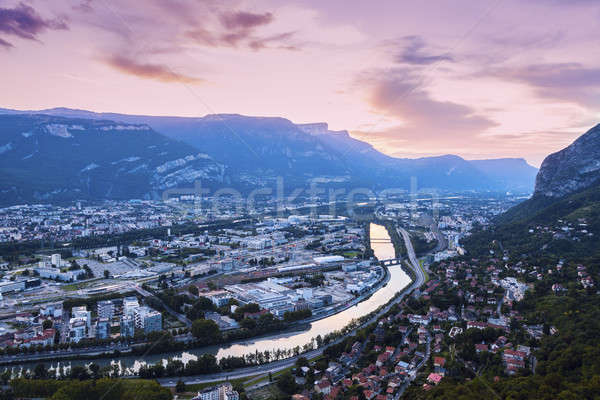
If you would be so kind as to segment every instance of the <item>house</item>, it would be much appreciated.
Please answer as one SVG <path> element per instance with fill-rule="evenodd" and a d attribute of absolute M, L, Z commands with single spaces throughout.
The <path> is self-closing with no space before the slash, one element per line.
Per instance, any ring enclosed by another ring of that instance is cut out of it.
<path fill-rule="evenodd" d="M 468 321 L 467 324 L 467 329 L 475 328 L 478 329 L 482 330 L 489 326 L 488 325 L 488 324 L 484 322 L 474 321 Z"/>
<path fill-rule="evenodd" d="M 487 344 L 476 344 L 475 347 L 477 353 L 483 352 L 484 351 L 488 351 L 489 349 Z"/>
<path fill-rule="evenodd" d="M 432 384 L 437 385 L 440 383 L 443 378 L 443 376 L 439 374 L 435 373 L 430 373 L 427 379 L 428 382 Z"/>
<path fill-rule="evenodd" d="M 329 395 L 331 392 L 331 384 L 326 380 L 320 380 L 314 387 L 315 392 L 320 393 L 324 395 Z"/>
<path fill-rule="evenodd" d="M 377 357 L 376 365 L 377 367 L 381 367 L 388 361 L 390 357 L 390 353 L 386 352 L 381 354 Z"/>
<path fill-rule="evenodd" d="M 446 359 L 442 357 L 435 357 L 434 360 L 434 367 L 439 367 L 443 368 L 445 365 Z"/>

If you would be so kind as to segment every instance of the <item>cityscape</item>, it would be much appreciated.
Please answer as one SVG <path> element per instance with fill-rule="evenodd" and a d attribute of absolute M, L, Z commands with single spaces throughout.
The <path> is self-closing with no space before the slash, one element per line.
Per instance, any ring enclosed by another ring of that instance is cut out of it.
<path fill-rule="evenodd" d="M 596 400 L 600 398 L 600 52 L 600 1 L 430 0 L 425 2 L 310 0 L 1 0 L 0 17 L 0 400 Z"/>

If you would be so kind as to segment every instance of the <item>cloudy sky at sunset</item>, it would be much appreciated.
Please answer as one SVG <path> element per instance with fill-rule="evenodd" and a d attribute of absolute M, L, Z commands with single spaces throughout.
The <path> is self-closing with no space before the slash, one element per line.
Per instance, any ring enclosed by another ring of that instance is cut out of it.
<path fill-rule="evenodd" d="M 61 106 L 99 111 L 160 115 L 199 116 L 222 113 L 286 117 L 297 123 L 327 121 L 332 129 L 346 129 L 389 155 L 414 157 L 452 153 L 468 158 L 499 157 L 523 157 L 537 166 L 546 154 L 561 149 L 600 120 L 600 2 L 596 0 L 457 0 L 397 1 L 307 0 L 301 1 L 262 0 L 246 1 L 184 0 L 43 0 L 0 1 L 0 108 L 37 109 Z"/>

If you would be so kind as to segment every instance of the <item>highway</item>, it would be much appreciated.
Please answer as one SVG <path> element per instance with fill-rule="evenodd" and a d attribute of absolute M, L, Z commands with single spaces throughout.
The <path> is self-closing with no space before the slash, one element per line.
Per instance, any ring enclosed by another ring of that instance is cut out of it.
<path fill-rule="evenodd" d="M 116 350 L 120 351 L 121 353 L 128 352 L 131 350 L 130 346 L 126 344 L 110 344 L 112 345 L 99 346 L 84 348 L 76 348 L 29 354 L 6 355 L 2 357 L 2 361 L 0 364 L 29 362 L 46 360 L 55 361 L 61 358 L 77 356 L 79 355 L 84 356 L 90 356 L 99 355 L 105 353 L 111 353 Z"/>
<path fill-rule="evenodd" d="M 398 233 L 402 236 L 405 243 L 405 246 L 407 250 L 409 262 L 415 270 L 421 270 L 420 266 L 415 253 L 414 248 L 410 239 L 410 235 L 402 226 L 397 228 Z"/>
<path fill-rule="evenodd" d="M 433 251 L 431 252 L 436 253 L 445 250 L 447 247 L 447 240 L 446 238 L 439 230 L 437 223 L 435 221 L 431 224 L 430 229 L 434 234 L 436 236 L 437 244 Z"/>

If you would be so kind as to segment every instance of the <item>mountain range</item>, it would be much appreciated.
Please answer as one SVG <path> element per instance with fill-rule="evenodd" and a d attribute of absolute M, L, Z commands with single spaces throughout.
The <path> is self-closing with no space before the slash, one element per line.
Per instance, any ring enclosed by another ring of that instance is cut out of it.
<path fill-rule="evenodd" d="M 209 188 L 228 186 L 244 191 L 265 186 L 273 186 L 278 178 L 283 179 L 286 190 L 308 186 L 312 183 L 333 187 L 364 187 L 375 190 L 390 188 L 409 189 L 412 176 L 416 178 L 419 188 L 456 191 L 465 190 L 531 192 L 537 170 L 522 159 L 469 160 L 453 155 L 412 159 L 391 157 L 378 151 L 369 144 L 351 137 L 347 131 L 331 131 L 326 123 L 295 124 L 285 118 L 265 117 L 251 117 L 234 114 L 218 114 L 195 118 L 100 113 L 62 108 L 34 111 L 0 110 L 0 199 L 2 204 L 36 201 L 57 201 L 79 199 L 108 199 L 159 198 L 165 189 L 177 187 L 190 187 L 197 181 Z"/>

